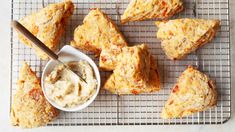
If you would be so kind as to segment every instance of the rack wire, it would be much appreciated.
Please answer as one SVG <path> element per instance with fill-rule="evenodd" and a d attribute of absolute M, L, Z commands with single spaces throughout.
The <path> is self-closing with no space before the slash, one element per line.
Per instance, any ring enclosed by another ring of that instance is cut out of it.
<path fill-rule="evenodd" d="M 158 65 L 161 77 L 161 84 L 162 88 L 160 92 L 148 94 L 132 95 L 126 95 L 120 96 L 111 94 L 106 91 L 101 90 L 96 100 L 87 108 L 78 112 L 61 112 L 60 116 L 54 121 L 49 123 L 48 126 L 67 126 L 100 125 L 160 125 L 193 124 L 221 124 L 225 122 L 230 118 L 231 94 L 231 84 L 230 43 L 229 6 L 229 0 L 184 0 L 185 10 L 174 18 L 194 18 L 217 19 L 221 20 L 221 28 L 213 41 L 202 48 L 191 54 L 181 61 L 171 61 L 167 59 L 160 46 L 160 42 L 156 38 L 156 33 L 157 29 L 154 24 L 154 20 L 150 20 L 138 22 L 131 22 L 125 25 L 120 25 L 120 16 L 127 6 L 130 0 L 73 0 L 76 8 L 72 17 L 66 29 L 66 32 L 61 41 L 60 47 L 72 40 L 73 32 L 76 27 L 81 24 L 84 17 L 89 11 L 90 8 L 100 8 L 114 20 L 124 35 L 130 45 L 143 43 L 147 43 Z M 219 94 L 217 107 L 212 109 L 183 118 L 177 119 L 160 119 L 160 113 L 169 95 L 171 88 L 180 74 L 189 65 L 193 65 L 197 67 L 216 81 L 217 90 Z M 19 69 L 24 61 L 28 62 L 33 70 L 36 71 L 38 76 L 41 76 L 46 61 L 41 60 L 35 56 L 34 51 L 18 41 L 16 33 L 12 31 L 11 34 L 11 89 L 10 87 L 11 92 L 10 96 L 11 100 L 15 92 Z M 40 9 L 45 6 L 52 3 L 61 2 L 57 0 L 12 0 L 12 18 L 17 20 Z M 102 80 L 105 80 L 110 74 L 110 72 L 101 72 Z M 91 54 L 87 53 L 91 57 L 98 63 L 98 59 Z"/>

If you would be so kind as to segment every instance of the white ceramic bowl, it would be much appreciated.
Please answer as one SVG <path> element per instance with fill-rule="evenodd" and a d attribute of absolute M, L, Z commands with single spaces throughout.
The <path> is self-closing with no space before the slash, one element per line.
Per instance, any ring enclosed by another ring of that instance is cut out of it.
<path fill-rule="evenodd" d="M 81 105 L 71 108 L 65 108 L 60 106 L 52 100 L 48 98 L 48 96 L 44 86 L 44 81 L 47 75 L 51 73 L 51 72 L 58 63 L 56 61 L 52 60 L 49 61 L 46 65 L 43 71 L 41 80 L 42 88 L 43 91 L 46 98 L 49 102 L 52 105 L 58 109 L 69 112 L 78 111 L 83 109 L 90 105 L 95 99 L 99 92 L 101 83 L 100 74 L 97 66 L 93 60 L 89 57 L 83 53 L 76 49 L 71 46 L 67 45 L 66 45 L 59 51 L 58 55 L 60 60 L 64 62 L 75 61 L 84 60 L 88 62 L 90 64 L 94 71 L 95 76 L 97 80 L 97 87 L 96 92 L 88 101 Z"/>

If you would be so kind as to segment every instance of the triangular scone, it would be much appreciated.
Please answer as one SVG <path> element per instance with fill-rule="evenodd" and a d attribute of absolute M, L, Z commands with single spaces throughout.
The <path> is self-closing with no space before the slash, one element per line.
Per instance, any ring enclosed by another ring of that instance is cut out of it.
<path fill-rule="evenodd" d="M 124 14 L 121 17 L 121 23 L 123 23 L 123 24 L 130 21 L 138 21 L 148 19 L 157 18 L 162 19 L 166 19 L 183 10 L 183 4 L 181 0 L 132 0 L 125 11 L 124 10 Z"/>
<path fill-rule="evenodd" d="M 83 25 L 77 27 L 74 32 L 74 39 L 75 40 L 71 41 L 71 45 L 77 48 L 95 53 L 97 55 L 99 55 L 102 49 L 107 48 L 109 48 L 111 44 L 112 45 L 126 46 L 127 44 L 123 36 L 113 21 L 99 9 L 97 7 L 96 9 L 92 9 L 89 13 L 84 19 L 83 21 Z"/>
<path fill-rule="evenodd" d="M 40 85 L 40 81 L 36 76 L 36 75 L 30 68 L 26 63 L 24 63 L 22 68 L 20 69 L 18 85 L 18 88 L 14 97 L 11 110 L 11 121 L 13 125 L 23 127 L 23 128 L 27 128 L 38 127 L 46 124 L 53 119 L 59 115 L 59 111 L 55 108 L 49 104 L 49 103 L 44 96 L 43 92 Z"/>
<path fill-rule="evenodd" d="M 149 76 L 151 63 L 151 57 L 150 59 L 151 54 L 148 52 L 148 48 L 147 45 L 143 44 L 141 45 L 139 45 L 131 47 L 125 47 L 123 48 L 121 53 L 118 57 L 118 65 L 115 67 L 114 74 L 121 76 L 124 80 L 129 79 L 130 85 L 141 87 L 149 80 Z"/>
<path fill-rule="evenodd" d="M 220 20 L 212 20 L 194 19 L 190 19 L 186 18 L 184 19 L 180 19 L 165 21 L 160 21 L 156 22 L 156 24 L 159 29 L 157 33 L 157 38 L 161 39 L 162 41 L 161 45 L 166 54 L 169 58 L 173 60 L 180 59 L 191 52 L 204 45 L 213 39 L 220 24 Z"/>
<path fill-rule="evenodd" d="M 169 98 L 166 103 L 165 107 L 164 107 L 162 112 L 161 115 L 162 118 L 178 118 L 187 116 L 197 112 L 203 111 L 215 106 L 217 102 L 217 93 L 214 82 L 211 80 L 204 74 L 197 70 L 192 67 L 188 67 L 181 75 L 178 80 L 177 83 L 172 90 Z"/>
<path fill-rule="evenodd" d="M 160 90 L 160 84 L 159 75 L 155 66 L 157 65 L 154 62 L 152 57 L 148 51 L 148 50 L 147 46 L 143 44 L 144 45 L 140 45 L 131 47 L 126 47 L 122 48 L 122 52 L 118 55 L 118 63 L 116 63 L 116 65 L 112 75 L 108 78 L 104 85 L 104 88 L 114 94 L 138 94 L 144 92 L 152 92 Z"/>
<path fill-rule="evenodd" d="M 65 26 L 67 22 L 69 17 L 72 15 L 74 7 L 73 3 L 71 1 L 67 1 L 61 3 L 48 5 L 48 6 L 42 9 L 37 12 L 27 16 L 21 19 L 19 22 L 24 26 L 35 36 L 40 40 L 48 47 L 52 50 L 55 51 L 58 47 L 61 36 L 64 32 Z M 48 59 L 48 56 L 42 52 L 38 48 L 33 46 L 30 41 L 23 36 L 19 34 L 19 37 L 20 41 L 33 48 L 36 50 L 36 53 L 40 58 L 45 60 Z"/>

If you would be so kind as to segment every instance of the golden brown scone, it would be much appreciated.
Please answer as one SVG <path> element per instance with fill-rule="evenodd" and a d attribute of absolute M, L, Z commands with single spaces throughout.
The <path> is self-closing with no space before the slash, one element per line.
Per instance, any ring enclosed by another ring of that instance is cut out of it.
<path fill-rule="evenodd" d="M 71 41 L 71 45 L 77 48 L 88 51 L 93 52 L 97 55 L 99 55 L 102 49 L 111 47 L 109 46 L 111 45 L 126 46 L 127 44 L 123 36 L 118 29 L 114 22 L 99 9 L 95 8 L 90 11 L 88 15 L 84 18 L 83 23 L 83 25 L 77 27 L 74 32 L 74 39 L 75 40 Z"/>
<path fill-rule="evenodd" d="M 70 1 L 65 1 L 65 2 L 54 4 L 49 5 L 46 7 L 42 9 L 37 12 L 27 16 L 21 19 L 19 22 L 24 26 L 35 36 L 40 40 L 48 47 L 52 50 L 55 51 L 58 47 L 61 36 L 64 32 L 65 26 L 70 16 L 72 15 L 74 7 L 73 3 Z M 32 45 L 30 41 L 23 36 L 19 34 L 19 38 L 21 42 L 22 42 L 30 47 L 35 49 L 36 53 L 40 58 L 45 60 L 48 59 L 48 56 Z"/>
<path fill-rule="evenodd" d="M 217 104 L 217 93 L 214 82 L 211 80 L 204 74 L 192 67 L 188 67 L 181 75 L 178 80 L 177 83 L 172 90 L 169 98 L 166 103 L 165 107 L 164 107 L 162 112 L 161 115 L 162 118 L 178 118 L 187 116 L 197 112 L 203 111 L 213 107 Z"/>
<path fill-rule="evenodd" d="M 175 60 L 183 58 L 186 55 L 204 45 L 213 39 L 220 24 L 220 20 L 212 20 L 194 19 L 190 19 L 186 18 L 184 19 L 180 19 L 165 21 L 160 21 L 156 22 L 156 24 L 159 29 L 157 33 L 157 38 L 161 39 L 162 41 L 161 45 L 166 54 L 170 59 Z"/>
<path fill-rule="evenodd" d="M 13 125 L 22 127 L 23 128 L 29 128 L 42 126 L 46 124 L 53 119 L 59 115 L 59 111 L 55 108 L 49 104 L 49 103 L 44 96 L 43 92 L 40 85 L 40 81 L 36 76 L 36 75 L 25 62 L 23 66 L 20 71 L 19 75 L 18 88 L 13 100 L 11 111 L 11 121 Z"/>
<path fill-rule="evenodd" d="M 124 14 L 121 17 L 121 23 L 125 24 L 124 23 L 132 21 L 138 21 L 148 19 L 157 18 L 162 19 L 166 19 L 172 16 L 177 13 L 181 12 L 183 9 L 183 4 L 181 0 L 132 0 L 125 11 L 124 10 Z"/>
<path fill-rule="evenodd" d="M 159 75 L 155 66 L 157 65 L 154 62 L 152 57 L 148 51 L 148 49 L 147 45 L 143 44 L 141 45 L 130 47 L 126 47 L 122 48 L 122 52 L 118 55 L 116 65 L 112 75 L 109 77 L 104 85 L 104 88 L 114 94 L 138 94 L 144 92 L 152 92 L 160 90 L 160 84 Z"/>

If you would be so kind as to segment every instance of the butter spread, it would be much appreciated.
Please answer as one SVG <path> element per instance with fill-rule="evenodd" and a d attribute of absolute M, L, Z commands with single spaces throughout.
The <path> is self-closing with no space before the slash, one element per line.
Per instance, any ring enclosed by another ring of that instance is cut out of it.
<path fill-rule="evenodd" d="M 65 108 L 71 108 L 80 105 L 84 104 L 86 102 L 95 94 L 97 86 L 97 81 L 94 75 L 93 69 L 92 68 L 87 61 L 73 61 L 65 63 L 72 70 L 79 74 L 85 79 L 87 83 L 86 83 L 82 81 L 72 72 L 66 68 L 61 64 L 57 65 L 53 70 L 45 79 L 45 86 L 46 92 L 49 98 L 59 105 Z"/>

